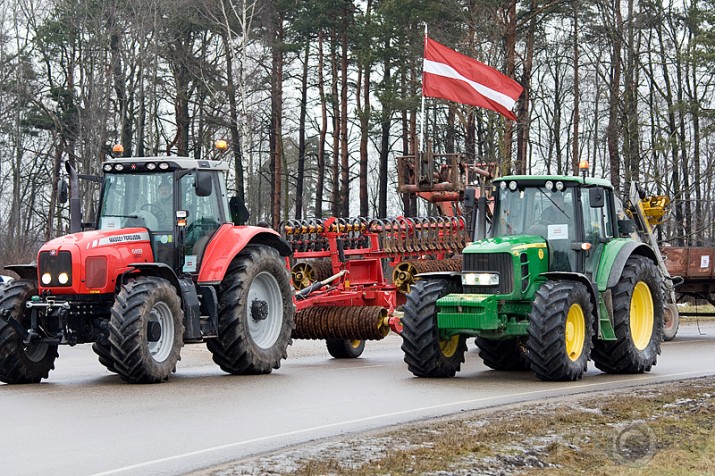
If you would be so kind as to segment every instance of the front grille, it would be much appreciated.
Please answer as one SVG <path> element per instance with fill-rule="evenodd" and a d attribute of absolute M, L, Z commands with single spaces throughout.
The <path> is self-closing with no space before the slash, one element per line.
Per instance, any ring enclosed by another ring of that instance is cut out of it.
<path fill-rule="evenodd" d="M 510 294 L 513 290 L 513 261 L 510 253 L 491 253 L 487 254 L 477 253 L 463 254 L 463 272 L 471 272 L 475 271 L 482 272 L 498 272 L 500 277 L 498 286 L 465 286 L 465 292 L 472 294 Z"/>
<path fill-rule="evenodd" d="M 40 282 L 43 286 L 50 287 L 68 287 L 72 285 L 72 259 L 70 251 L 64 251 L 54 252 L 44 251 L 39 253 L 38 265 L 39 271 Z M 63 272 L 67 277 L 67 281 L 61 283 L 60 276 Z"/>

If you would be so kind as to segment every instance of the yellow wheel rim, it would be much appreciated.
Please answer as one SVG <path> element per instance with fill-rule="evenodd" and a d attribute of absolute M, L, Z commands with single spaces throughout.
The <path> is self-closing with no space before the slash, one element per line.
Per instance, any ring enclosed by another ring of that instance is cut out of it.
<path fill-rule="evenodd" d="M 566 353 L 571 361 L 576 361 L 581 357 L 584 347 L 584 343 L 586 334 L 585 319 L 583 310 L 579 304 L 573 304 L 568 311 L 565 328 L 565 341 Z"/>
<path fill-rule="evenodd" d="M 354 349 L 355 349 L 359 348 L 362 342 L 362 340 L 352 340 L 348 341 L 349 345 Z"/>
<path fill-rule="evenodd" d="M 448 358 L 454 356 L 457 351 L 459 347 L 459 335 L 455 335 L 448 339 L 440 339 L 440 348 L 443 355 Z"/>
<path fill-rule="evenodd" d="M 652 336 L 654 320 L 654 308 L 653 301 L 650 289 L 644 282 L 638 282 L 635 287 L 631 298 L 630 315 L 630 327 L 631 337 L 636 348 L 642 351 L 648 346 Z"/>

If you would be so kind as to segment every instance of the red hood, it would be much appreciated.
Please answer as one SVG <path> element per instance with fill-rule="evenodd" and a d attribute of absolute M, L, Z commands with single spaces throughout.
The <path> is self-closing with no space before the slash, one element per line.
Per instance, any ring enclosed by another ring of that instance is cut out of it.
<path fill-rule="evenodd" d="M 43 245 L 40 251 L 67 249 L 72 249 L 73 245 L 78 249 L 82 250 L 96 248 L 121 243 L 146 242 L 150 240 L 149 234 L 145 228 L 129 228 L 128 229 L 110 230 L 98 230 L 71 234 L 59 237 L 52 240 Z"/>

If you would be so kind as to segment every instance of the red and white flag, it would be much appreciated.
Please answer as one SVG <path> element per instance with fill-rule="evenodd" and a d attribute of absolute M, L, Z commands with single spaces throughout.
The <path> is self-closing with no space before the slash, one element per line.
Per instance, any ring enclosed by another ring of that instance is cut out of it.
<path fill-rule="evenodd" d="M 435 41 L 425 37 L 425 43 L 422 85 L 422 96 L 441 98 L 465 104 L 486 108 L 497 112 L 512 120 L 517 120 L 512 110 L 516 101 L 523 91 L 523 87 L 515 81 L 491 67 L 461 54 L 442 45 Z"/>

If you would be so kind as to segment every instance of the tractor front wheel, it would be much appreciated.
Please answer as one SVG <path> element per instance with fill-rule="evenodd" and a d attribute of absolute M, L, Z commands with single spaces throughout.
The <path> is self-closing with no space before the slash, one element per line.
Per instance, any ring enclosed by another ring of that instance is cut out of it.
<path fill-rule="evenodd" d="M 14 328 L 9 323 L 4 316 L 12 317 L 26 329 L 30 328 L 31 311 L 24 305 L 30 298 L 38 294 L 37 284 L 27 280 L 17 280 L 0 286 L 0 381 L 10 384 L 37 383 L 48 377 L 49 373 L 54 367 L 54 361 L 58 357 L 57 346 L 43 343 L 31 344 L 25 344 Z"/>
<path fill-rule="evenodd" d="M 365 346 L 365 340 L 353 340 L 331 339 L 327 339 L 326 342 L 327 350 L 332 357 L 339 359 L 358 358 L 363 353 Z"/>
<path fill-rule="evenodd" d="M 403 331 L 401 335 L 403 339 L 402 348 L 408 368 L 415 376 L 436 378 L 447 377 L 453 377 L 460 369 L 466 350 L 466 338 L 460 334 L 447 338 L 441 338 L 437 323 L 437 300 L 453 291 L 458 292 L 455 285 L 445 280 L 418 280 L 410 286 L 410 291 L 406 296 L 402 321 Z"/>
<path fill-rule="evenodd" d="M 105 364 L 107 368 L 118 373 L 122 380 L 131 383 L 157 383 L 167 379 L 171 373 L 175 371 L 183 341 L 184 326 L 183 321 L 184 316 L 179 297 L 173 285 L 165 279 L 154 277 L 138 277 L 122 287 L 111 310 L 109 346 L 111 350 L 111 367 Z"/>
<path fill-rule="evenodd" d="M 596 341 L 593 352 L 593 358 L 597 368 L 609 373 L 641 373 L 649 370 L 656 364 L 663 332 L 663 319 L 664 307 L 660 274 L 653 262 L 647 258 L 640 256 L 631 256 L 627 261 L 620 279 L 612 291 L 614 328 L 616 341 Z"/>
<path fill-rule="evenodd" d="M 568 381 L 580 379 L 586 370 L 590 352 L 593 324 L 593 314 L 590 296 L 587 289 L 583 284 L 572 281 L 547 281 L 538 290 L 530 312 L 527 344 L 531 368 L 539 379 L 550 381 Z"/>
<path fill-rule="evenodd" d="M 287 349 L 291 342 L 291 335 L 294 324 L 294 308 L 289 274 L 284 262 L 272 247 L 250 245 L 231 264 L 219 288 L 219 337 L 207 341 L 207 347 L 212 352 L 214 361 L 226 372 L 233 374 L 266 374 L 280 367 L 281 360 L 287 357 Z"/>
<path fill-rule="evenodd" d="M 485 365 L 495 370 L 506 371 L 521 371 L 530 369 L 530 363 L 526 346 L 526 339 L 521 337 L 505 340 L 494 340 L 477 337 L 476 342 L 479 349 L 479 355 L 483 360 Z"/>

